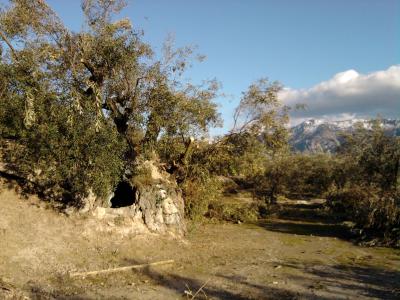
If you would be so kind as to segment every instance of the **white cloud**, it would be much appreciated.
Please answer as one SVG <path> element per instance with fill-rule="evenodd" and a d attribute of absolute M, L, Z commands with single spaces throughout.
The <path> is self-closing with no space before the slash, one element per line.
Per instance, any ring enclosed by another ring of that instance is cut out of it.
<path fill-rule="evenodd" d="M 400 65 L 395 65 L 386 70 L 374 72 L 369 74 L 361 74 L 354 70 L 350 70 L 336 74 L 334 77 L 327 81 L 322 82 L 309 89 L 293 89 L 287 88 L 280 92 L 280 97 L 285 104 L 292 106 L 298 103 L 304 104 L 308 107 L 304 110 L 292 112 L 292 123 L 296 124 L 305 119 L 314 118 L 322 118 L 336 120 L 340 120 L 359 117 L 375 117 L 378 115 L 389 118 L 400 118 Z"/>

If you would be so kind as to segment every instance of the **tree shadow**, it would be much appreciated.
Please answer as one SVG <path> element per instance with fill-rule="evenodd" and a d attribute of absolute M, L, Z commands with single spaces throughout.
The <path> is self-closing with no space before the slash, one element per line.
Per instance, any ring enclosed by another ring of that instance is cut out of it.
<path fill-rule="evenodd" d="M 306 292 L 299 292 L 294 293 L 294 292 L 283 289 L 274 288 L 270 288 L 265 289 L 265 287 L 261 285 L 256 284 L 245 281 L 242 279 L 238 278 L 238 276 L 217 275 L 221 277 L 232 281 L 239 285 L 252 287 L 264 291 L 265 299 L 313 299 L 317 298 L 319 300 L 332 300 L 337 299 L 335 295 L 330 296 L 330 295 L 323 296 L 319 295 L 316 297 L 312 291 Z"/>
<path fill-rule="evenodd" d="M 337 224 L 308 222 L 307 220 L 298 221 L 280 220 L 266 220 L 258 222 L 258 225 L 270 231 L 291 234 L 311 236 L 328 237 L 333 237 L 347 240 L 353 237 L 351 233 L 345 225 Z"/>
<path fill-rule="evenodd" d="M 274 285 L 254 283 L 250 281 L 244 276 L 221 273 L 211 274 L 197 273 L 194 278 L 190 276 L 179 274 L 177 270 L 161 267 L 147 267 L 133 272 L 150 281 L 149 289 L 158 291 L 161 300 L 166 288 L 184 299 L 190 299 L 196 293 L 195 299 L 231 299 L 236 300 L 259 299 L 314 299 L 325 300 L 362 298 L 393 299 L 400 299 L 400 289 L 397 288 L 400 281 L 400 271 L 386 270 L 369 266 L 356 266 L 343 264 L 329 265 L 319 265 L 315 261 L 304 264 L 293 261 L 289 261 L 281 264 L 283 270 L 287 268 L 297 269 L 301 271 L 299 275 L 285 274 L 286 279 L 293 284 L 290 288 L 284 285 Z M 68 293 L 64 290 L 52 290 L 51 292 L 44 290 L 38 286 L 31 286 L 29 295 L 36 299 L 74 299 L 81 300 L 94 298 L 86 296 L 84 290 L 86 285 L 79 281 L 79 289 L 83 291 L 81 296 Z M 125 259 L 125 263 L 131 265 L 142 264 L 146 262 L 134 259 Z M 101 291 L 96 298 L 102 297 Z M 112 275 L 97 275 L 107 277 Z M 96 281 L 103 282 L 104 278 Z M 300 287 L 296 290 L 296 284 Z"/>
<path fill-rule="evenodd" d="M 288 200 L 279 203 L 277 208 L 276 215 L 281 219 L 297 221 L 318 222 L 327 223 L 331 224 L 336 223 L 340 218 L 331 214 L 329 210 L 327 210 L 326 201 L 322 199 L 318 199 L 314 200 L 304 200 L 300 201 L 292 200 Z"/>
<path fill-rule="evenodd" d="M 12 189 L 16 190 L 20 190 L 20 194 L 25 197 L 27 197 L 35 192 L 32 187 L 32 186 L 28 180 L 15 174 L 0 170 L 0 178 L 4 183 L 7 189 L 12 190 Z"/>
<path fill-rule="evenodd" d="M 156 285 L 162 286 L 184 296 L 189 290 L 192 296 L 197 292 L 196 299 L 228 299 L 237 300 L 260 299 L 298 299 L 300 294 L 283 289 L 261 285 L 254 284 L 243 281 L 234 276 L 227 276 L 210 274 L 208 278 L 204 280 L 192 278 L 172 272 L 164 272 L 158 271 L 154 268 L 149 267 L 139 270 L 143 275 L 147 277 Z M 130 264 L 141 264 L 142 262 L 130 259 L 125 261 Z M 188 295 L 188 299 L 192 298 Z M 219 277 L 223 280 L 217 278 Z"/>
<path fill-rule="evenodd" d="M 307 279 L 312 282 L 317 282 L 318 287 L 312 284 L 308 287 L 312 289 L 318 288 L 322 290 L 321 293 L 336 295 L 336 298 L 351 298 L 355 295 L 361 298 L 368 297 L 382 299 L 400 299 L 400 290 L 399 286 L 400 278 L 400 270 L 390 270 L 378 268 L 370 266 L 350 265 L 346 264 L 326 265 L 311 264 L 307 265 L 301 264 L 294 262 L 282 263 L 282 267 L 294 268 L 298 269 L 311 276 Z M 291 275 L 290 279 L 294 281 L 304 281 L 304 277 Z"/>
<path fill-rule="evenodd" d="M 281 207 L 284 207 L 296 209 L 320 209 L 324 207 L 324 204 L 320 203 L 312 203 L 308 204 L 300 203 L 296 203 L 292 204 L 280 204 Z"/>
<path fill-rule="evenodd" d="M 49 187 L 41 186 L 41 185 L 16 174 L 16 172 L 12 169 L 6 169 L 6 171 L 0 170 L 0 182 L 6 189 L 10 190 L 14 190 L 18 195 L 24 199 L 27 199 L 31 196 L 37 196 L 38 199 L 44 203 L 48 204 L 51 208 L 57 211 L 62 212 L 69 206 L 74 206 L 78 208 L 81 203 L 78 201 L 74 201 L 70 193 L 64 192 L 56 197 L 55 195 Z"/>
<path fill-rule="evenodd" d="M 325 208 L 324 203 L 296 203 L 294 200 L 293 203 L 287 202 L 279 204 L 277 206 L 275 217 L 259 221 L 258 225 L 270 231 L 290 234 L 325 237 L 333 237 L 347 240 L 355 236 L 350 231 L 348 227 L 339 222 L 340 220 L 331 215 Z"/>
<path fill-rule="evenodd" d="M 322 223 L 329 224 L 334 224 L 338 222 L 338 218 L 335 218 L 326 211 L 320 208 L 313 209 L 307 208 L 296 208 L 281 206 L 279 210 L 278 210 L 276 214 L 279 219 L 294 221 L 302 221 Z"/>

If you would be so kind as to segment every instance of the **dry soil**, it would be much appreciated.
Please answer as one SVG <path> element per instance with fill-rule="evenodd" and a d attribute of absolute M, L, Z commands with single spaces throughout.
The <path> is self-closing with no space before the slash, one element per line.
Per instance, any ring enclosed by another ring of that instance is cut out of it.
<path fill-rule="evenodd" d="M 400 299 L 400 252 L 394 249 L 361 247 L 354 244 L 345 226 L 328 221 L 317 202 L 287 202 L 281 204 L 284 209 L 277 217 L 254 224 L 216 224 L 188 225 L 189 231 L 184 239 L 154 235 L 126 236 L 113 232 L 99 231 L 89 217 L 72 217 L 56 212 L 34 197 L 20 197 L 13 189 L 2 183 L 0 194 L 0 299 L 192 299 L 235 299 Z M 173 259 L 173 264 L 105 275 L 70 278 L 68 272 L 97 270 L 158 261 Z"/>

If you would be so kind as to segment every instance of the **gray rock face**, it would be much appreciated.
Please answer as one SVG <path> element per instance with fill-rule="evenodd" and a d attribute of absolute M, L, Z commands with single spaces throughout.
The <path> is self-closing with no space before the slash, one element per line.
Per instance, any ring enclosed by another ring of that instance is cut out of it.
<path fill-rule="evenodd" d="M 132 205 L 124 207 L 112 208 L 110 200 L 104 201 L 94 200 L 92 194 L 87 200 L 82 213 L 91 211 L 96 220 L 102 220 L 106 227 L 105 231 L 119 231 L 124 234 L 137 234 L 149 232 L 158 233 L 171 233 L 175 235 L 183 235 L 186 230 L 184 218 L 184 202 L 181 193 L 173 179 L 169 178 L 169 174 L 165 172 L 161 172 L 153 161 L 145 161 L 140 164 L 141 173 L 146 174 L 145 179 L 140 182 L 133 176 L 131 185 L 136 188 L 135 198 Z M 101 226 L 101 222 L 97 226 L 99 230 L 105 230 Z"/>
<path fill-rule="evenodd" d="M 179 191 L 167 182 L 163 182 L 151 186 L 139 187 L 137 194 L 137 204 L 142 212 L 143 212 L 144 222 L 150 231 L 164 233 L 167 231 L 172 231 L 175 233 L 182 234 L 185 230 L 183 214 L 184 214 L 182 197 Z"/>

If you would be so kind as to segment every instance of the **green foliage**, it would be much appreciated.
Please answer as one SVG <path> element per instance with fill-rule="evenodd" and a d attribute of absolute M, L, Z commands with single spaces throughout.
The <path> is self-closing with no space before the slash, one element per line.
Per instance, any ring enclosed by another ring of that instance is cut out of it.
<path fill-rule="evenodd" d="M 74 114 L 62 105 L 48 104 L 41 112 L 38 108 L 36 114 L 37 122 L 27 130 L 18 131 L 20 136 L 18 143 L 22 145 L 18 152 L 10 152 L 5 157 L 6 162 L 19 174 L 23 175 L 27 178 L 33 178 L 44 189 L 59 189 L 69 199 L 78 201 L 87 195 L 90 189 L 98 196 L 106 196 L 118 182 L 123 170 L 123 160 L 126 147 L 126 143 L 118 134 L 111 124 L 104 123 L 100 131 L 94 129 L 91 113 Z M 18 120 L 22 116 L 14 114 L 13 119 Z"/>
<path fill-rule="evenodd" d="M 244 92 L 240 102 L 235 111 L 234 118 L 234 126 L 231 132 L 233 134 L 239 134 L 246 133 L 253 137 L 256 137 L 265 147 L 270 154 L 281 151 L 287 147 L 288 134 L 287 125 L 289 121 L 289 112 L 291 108 L 282 104 L 278 98 L 278 94 L 282 87 L 279 83 L 275 82 L 270 83 L 267 79 L 261 79 L 249 86 L 248 90 Z"/>
<path fill-rule="evenodd" d="M 67 195 L 71 202 L 78 202 L 92 190 L 97 196 L 103 196 L 111 191 L 124 174 L 133 173 L 138 184 L 143 181 L 137 169 L 137 159 L 153 153 L 167 165 L 184 164 L 181 159 L 187 147 L 171 147 L 178 139 L 183 146 L 190 136 L 199 137 L 207 133 L 209 127 L 220 123 L 214 100 L 219 86 L 214 80 L 197 87 L 181 80 L 194 50 L 190 48 L 174 49 L 172 43 L 167 43 L 164 48 L 164 58 L 154 59 L 151 48 L 141 41 L 141 33 L 133 28 L 131 22 L 125 19 L 115 21 L 115 17 L 125 5 L 125 0 L 82 0 L 85 23 L 80 32 L 72 32 L 65 27 L 45 1 L 12 0 L 9 6 L 0 11 L 0 88 L 0 130 L 1 138 L 11 140 L 18 152 L 3 153 L 10 169 L 39 183 L 43 187 Z M 168 148 L 176 150 L 167 155 L 164 150 Z"/>
<path fill-rule="evenodd" d="M 215 220 L 231 222 L 237 223 L 242 222 L 255 222 L 259 217 L 259 208 L 258 204 L 254 203 L 230 203 L 218 201 L 214 201 L 209 204 L 207 215 L 211 220 Z"/>
<path fill-rule="evenodd" d="M 336 162 L 335 158 L 328 154 L 304 155 L 294 154 L 291 160 L 290 158 L 288 163 L 289 175 L 286 182 L 287 197 L 321 197 L 333 183 L 333 167 Z"/>
<path fill-rule="evenodd" d="M 233 221 L 244 220 L 254 220 L 258 214 L 258 210 L 244 206 L 230 206 L 216 198 L 221 196 L 222 187 L 216 176 L 220 175 L 229 176 L 253 177 L 264 172 L 266 159 L 278 151 L 282 151 L 287 145 L 287 133 L 286 124 L 288 120 L 288 108 L 281 105 L 277 97 L 280 87 L 276 82 L 271 84 L 266 80 L 260 80 L 249 87 L 248 91 L 244 94 L 234 116 L 235 124 L 231 132 L 210 143 L 206 141 L 197 141 L 191 150 L 184 167 L 181 171 L 182 184 L 185 195 L 187 214 L 193 218 L 193 216 L 202 216 L 206 213 L 214 218 Z M 178 153 L 187 146 L 183 143 L 176 140 L 166 148 L 165 155 L 171 156 L 171 153 Z M 173 160 L 179 160 L 178 155 Z"/>
<path fill-rule="evenodd" d="M 277 94 L 281 87 L 264 79 L 252 84 L 244 94 L 234 116 L 235 126 L 229 134 L 210 144 L 205 139 L 211 126 L 218 126 L 221 122 L 214 99 L 217 95 L 219 84 L 214 79 L 195 86 L 182 78 L 194 55 L 194 48 L 188 47 L 174 49 L 172 39 L 164 44 L 162 58 L 156 58 L 151 48 L 141 40 L 142 33 L 134 28 L 128 19 L 114 20 L 126 4 L 124 0 L 82 0 L 85 23 L 80 32 L 69 31 L 45 1 L 11 0 L 9 6 L 0 11 L 0 35 L 1 47 L 0 68 L 1 104 L 3 109 L 0 113 L 0 133 L 2 138 L 11 139 L 18 152 L 4 153 L 9 166 L 22 175 L 36 180 L 46 189 L 60 190 L 74 201 L 83 198 L 92 190 L 98 196 L 102 196 L 114 188 L 123 175 L 132 174 L 130 181 L 137 185 L 152 183 L 139 167 L 140 158 L 159 158 L 162 165 L 176 178 L 186 197 L 187 214 L 193 218 L 204 215 L 209 202 L 216 199 L 222 190 L 215 176 L 222 174 L 246 176 L 263 173 L 264 157 L 286 146 L 288 109 L 278 101 Z"/>
<path fill-rule="evenodd" d="M 256 136 L 246 132 L 238 134 L 229 134 L 226 136 L 222 137 L 213 145 L 209 146 L 208 151 L 212 153 L 210 164 L 210 169 L 215 174 L 227 176 L 247 176 L 257 174 L 263 171 L 263 164 L 267 157 L 267 150 L 265 146 Z"/>
<path fill-rule="evenodd" d="M 218 201 L 222 194 L 221 184 L 216 177 L 210 177 L 206 176 L 203 178 L 186 180 L 181 186 L 182 188 L 185 201 L 185 213 L 191 220 L 198 221 L 202 220 L 205 216 L 209 209 L 210 203 Z"/>
<path fill-rule="evenodd" d="M 345 218 L 350 220 L 355 223 L 357 228 L 361 228 L 368 236 L 377 237 L 384 237 L 384 242 L 390 245 L 395 245 L 400 246 L 398 242 L 400 239 L 400 196 L 399 192 L 385 192 L 376 187 L 370 186 L 349 185 L 343 188 L 330 190 L 327 196 L 328 202 L 334 213 Z"/>
<path fill-rule="evenodd" d="M 399 179 L 400 143 L 400 139 L 397 137 L 387 136 L 380 124 L 379 120 L 375 120 L 371 131 L 360 127 L 356 132 L 345 137 L 345 142 L 339 150 L 339 154 L 345 163 L 348 171 L 346 177 L 347 181 L 353 184 L 364 185 L 375 185 L 383 190 L 394 190 L 399 189 Z"/>
<path fill-rule="evenodd" d="M 230 176 L 255 176 L 264 172 L 265 168 L 265 162 L 275 153 L 284 151 L 287 147 L 288 130 L 287 129 L 289 107 L 282 105 L 277 96 L 281 88 L 279 84 L 275 82 L 271 83 L 266 79 L 261 79 L 250 85 L 247 91 L 244 92 L 240 102 L 234 113 L 234 125 L 231 131 L 227 135 L 220 137 L 209 146 L 206 151 L 205 156 L 213 156 L 209 158 L 211 172 L 221 175 Z"/>
<path fill-rule="evenodd" d="M 306 154 L 294 154 L 285 152 L 276 154 L 274 157 L 265 161 L 265 172 L 256 176 L 249 177 L 249 180 L 252 181 L 255 188 L 255 192 L 258 197 L 262 198 L 267 202 L 275 202 L 278 196 L 281 195 L 291 198 L 298 198 L 321 197 L 333 183 L 334 177 L 334 166 L 336 162 L 334 158 L 327 154 L 310 155 Z"/>
<path fill-rule="evenodd" d="M 340 212 L 370 235 L 384 237 L 386 243 L 395 245 L 399 241 L 400 235 L 400 194 L 399 173 L 400 151 L 400 141 L 398 137 L 387 136 L 377 119 L 373 125 L 372 132 L 361 127 L 351 135 L 346 136 L 346 142 L 339 151 L 339 158 L 334 174 L 336 184 L 327 194 L 328 203 L 336 213 Z"/>

